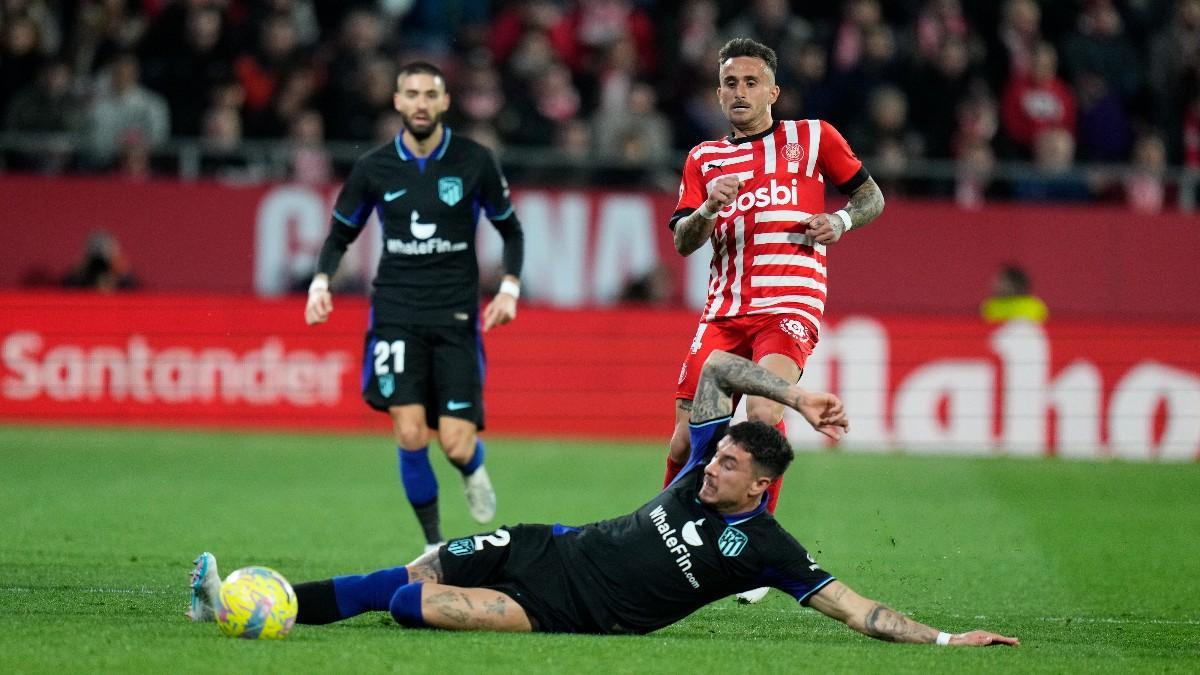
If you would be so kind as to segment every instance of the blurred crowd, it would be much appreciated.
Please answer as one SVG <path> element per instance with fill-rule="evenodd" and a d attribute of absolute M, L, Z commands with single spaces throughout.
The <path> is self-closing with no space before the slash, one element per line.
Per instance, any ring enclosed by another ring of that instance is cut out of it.
<path fill-rule="evenodd" d="M 239 147 L 245 139 L 288 139 L 293 178 L 320 182 L 339 173 L 322 147 L 329 140 L 372 142 L 390 139 L 401 124 L 390 104 L 397 64 L 420 57 L 445 68 L 453 98 L 450 125 L 493 148 L 553 148 L 560 156 L 676 166 L 680 150 L 728 131 L 715 99 L 717 49 L 731 36 L 750 36 L 773 47 L 780 55 L 778 118 L 826 118 L 841 129 L 887 190 L 905 192 L 905 168 L 917 159 L 955 159 L 963 167 L 957 179 L 940 187 L 968 205 L 998 189 L 989 177 L 996 160 L 1030 160 L 1037 171 L 1005 188 L 1011 196 L 1028 199 L 1091 199 L 1111 191 L 1152 210 L 1171 197 L 1160 177 L 1169 165 L 1200 168 L 1200 0 L 844 0 L 821 3 L 781 0 L 362 0 L 0 0 L 0 111 L 5 131 L 69 133 L 83 144 L 8 162 L 17 169 L 149 172 L 151 151 L 171 138 L 203 138 L 207 173 L 253 173 Z M 1079 162 L 1126 163 L 1136 170 L 1109 180 L 1068 171 Z"/>

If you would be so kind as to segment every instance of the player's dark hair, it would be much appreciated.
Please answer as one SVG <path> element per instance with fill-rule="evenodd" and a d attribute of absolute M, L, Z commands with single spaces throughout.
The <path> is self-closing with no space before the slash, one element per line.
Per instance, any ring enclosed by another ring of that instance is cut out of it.
<path fill-rule="evenodd" d="M 787 439 L 774 427 L 759 421 L 747 421 L 729 427 L 726 434 L 729 439 L 750 454 L 766 476 L 773 479 L 783 474 L 794 458 L 794 453 Z"/>
<path fill-rule="evenodd" d="M 1031 286 L 1029 278 L 1025 271 L 1020 267 L 1014 264 L 1007 264 L 1002 269 L 1001 275 L 1010 283 L 1017 295 L 1024 295 L 1029 293 Z"/>
<path fill-rule="evenodd" d="M 427 74 L 439 78 L 445 83 L 446 79 L 441 69 L 437 66 L 431 63 L 423 61 L 414 61 L 406 64 L 401 68 L 397 75 L 397 83 L 410 75 L 423 74 Z"/>
<path fill-rule="evenodd" d="M 729 59 L 737 57 L 749 57 L 761 59 L 765 62 L 773 76 L 778 70 L 778 59 L 774 50 L 763 44 L 748 38 L 735 38 L 728 41 L 720 50 L 718 54 L 718 68 Z"/>

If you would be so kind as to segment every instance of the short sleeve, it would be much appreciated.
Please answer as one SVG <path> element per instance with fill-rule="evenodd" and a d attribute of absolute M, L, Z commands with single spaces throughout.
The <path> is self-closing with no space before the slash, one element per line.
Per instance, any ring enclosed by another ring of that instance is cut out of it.
<path fill-rule="evenodd" d="M 679 198 L 675 211 L 686 210 L 695 211 L 707 198 L 707 194 L 704 188 L 699 159 L 695 159 L 694 155 L 699 146 L 687 154 L 684 166 L 679 191 Z"/>
<path fill-rule="evenodd" d="M 805 604 L 813 594 L 834 580 L 833 576 L 822 568 L 803 547 L 780 526 L 778 530 L 780 539 L 769 550 L 771 558 L 765 566 L 761 576 L 757 581 L 758 585 L 771 586 L 792 595 L 798 602 Z"/>
<path fill-rule="evenodd" d="M 492 222 L 508 218 L 513 212 L 513 207 L 511 203 L 509 185 L 498 162 L 492 153 L 485 148 L 486 166 L 481 177 L 480 194 L 483 208 L 486 215 Z"/>
<path fill-rule="evenodd" d="M 844 193 L 851 191 L 866 181 L 866 173 L 861 162 L 839 131 L 826 121 L 820 120 L 821 136 L 817 163 L 819 171 L 835 186 Z"/>
<path fill-rule="evenodd" d="M 370 155 L 355 162 L 350 174 L 340 190 L 333 209 L 333 218 L 343 224 L 356 229 L 361 228 L 367 221 L 379 198 L 370 185 L 367 168 L 365 164 Z"/>

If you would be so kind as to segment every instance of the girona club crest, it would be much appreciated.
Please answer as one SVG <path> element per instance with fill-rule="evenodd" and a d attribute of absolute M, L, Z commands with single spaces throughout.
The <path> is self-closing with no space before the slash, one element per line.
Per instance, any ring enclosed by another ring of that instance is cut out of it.
<path fill-rule="evenodd" d="M 792 162 L 798 162 L 802 160 L 804 156 L 804 149 L 797 143 L 787 143 L 781 148 L 781 153 L 785 160 Z"/>

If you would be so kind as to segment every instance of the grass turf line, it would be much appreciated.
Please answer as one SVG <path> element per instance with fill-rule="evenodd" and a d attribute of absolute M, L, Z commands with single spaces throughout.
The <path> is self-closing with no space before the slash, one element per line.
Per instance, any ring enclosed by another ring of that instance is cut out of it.
<path fill-rule="evenodd" d="M 225 640 L 212 625 L 193 625 L 182 619 L 191 557 L 205 548 L 217 553 L 224 573 L 247 564 L 270 564 L 295 581 L 403 563 L 419 552 L 419 531 L 399 487 L 394 452 L 386 438 L 47 428 L 2 428 L 0 432 L 0 534 L 0 670 L 5 672 L 210 671 L 216 668 L 428 671 L 453 667 L 499 672 L 644 672 L 692 668 L 736 672 L 783 667 L 819 672 L 959 670 L 1017 672 L 1194 672 L 1200 668 L 1200 589 L 1194 577 L 1200 546 L 1200 466 L 843 454 L 800 454 L 788 476 L 778 516 L 824 567 L 861 592 L 946 631 L 985 627 L 1022 637 L 1020 650 L 948 650 L 873 642 L 773 591 L 767 602 L 746 608 L 724 600 L 661 632 L 641 637 L 460 634 L 401 630 L 383 613 L 328 627 L 300 627 L 280 644 Z M 489 469 L 499 493 L 498 524 L 524 522 L 582 523 L 630 510 L 652 496 L 661 476 L 662 448 L 657 446 L 489 439 Z M 457 472 L 436 460 L 446 534 L 480 531 L 466 513 Z"/>

